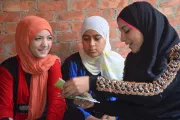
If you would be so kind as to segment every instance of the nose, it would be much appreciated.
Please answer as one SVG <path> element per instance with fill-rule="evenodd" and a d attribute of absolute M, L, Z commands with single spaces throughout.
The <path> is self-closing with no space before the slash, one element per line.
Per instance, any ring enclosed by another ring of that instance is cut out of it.
<path fill-rule="evenodd" d="M 48 40 L 49 39 L 45 38 L 42 40 L 42 44 L 40 44 L 44 47 L 47 47 L 48 45 Z"/>
<path fill-rule="evenodd" d="M 121 42 L 125 42 L 126 38 L 125 34 L 122 30 L 121 35 Z"/>
<path fill-rule="evenodd" d="M 94 46 L 95 44 L 94 40 L 92 38 L 90 41 L 90 46 Z"/>

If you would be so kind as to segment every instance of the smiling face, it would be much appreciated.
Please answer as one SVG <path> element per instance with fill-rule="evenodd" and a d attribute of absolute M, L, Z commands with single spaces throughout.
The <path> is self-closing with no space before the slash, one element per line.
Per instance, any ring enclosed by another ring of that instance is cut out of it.
<path fill-rule="evenodd" d="M 43 30 L 39 32 L 36 36 L 31 42 L 29 46 L 30 52 L 31 50 L 32 55 L 38 58 L 43 58 L 47 56 L 52 46 L 53 38 L 49 31 L 47 30 Z"/>
<path fill-rule="evenodd" d="M 105 39 L 97 32 L 93 30 L 88 30 L 83 34 L 82 39 L 82 44 L 85 52 L 88 56 L 92 57 L 96 57 L 100 55 L 103 51 L 106 43 Z"/>
<path fill-rule="evenodd" d="M 142 33 L 137 29 L 132 27 L 132 26 L 129 25 L 122 21 L 123 20 L 118 19 L 117 24 L 118 22 L 119 29 L 121 33 L 121 40 L 123 43 L 124 41 L 126 45 L 129 45 L 130 50 L 131 48 L 132 53 L 137 53 L 140 49 L 142 45 L 144 40 L 143 37 Z"/>

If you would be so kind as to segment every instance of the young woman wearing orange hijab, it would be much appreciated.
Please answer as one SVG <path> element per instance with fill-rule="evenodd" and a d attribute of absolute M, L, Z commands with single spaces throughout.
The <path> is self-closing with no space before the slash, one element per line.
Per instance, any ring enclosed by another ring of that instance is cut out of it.
<path fill-rule="evenodd" d="M 0 120 L 10 120 L 8 119 L 19 120 L 62 120 L 66 107 L 65 99 L 58 95 L 62 90 L 53 86 L 61 75 L 60 66 L 60 60 L 57 56 L 49 54 L 49 52 L 52 46 L 53 38 L 52 34 L 52 29 L 48 22 L 44 19 L 36 16 L 27 16 L 18 23 L 15 37 L 17 56 L 8 59 L 3 62 L 0 67 Z"/>

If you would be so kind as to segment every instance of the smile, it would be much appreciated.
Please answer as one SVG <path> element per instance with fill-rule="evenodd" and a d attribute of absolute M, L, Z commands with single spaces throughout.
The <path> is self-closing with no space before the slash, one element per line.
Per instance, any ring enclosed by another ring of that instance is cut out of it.
<path fill-rule="evenodd" d="M 39 52 L 43 52 L 44 53 L 48 51 L 48 49 L 42 49 L 44 50 L 38 49 Z"/>

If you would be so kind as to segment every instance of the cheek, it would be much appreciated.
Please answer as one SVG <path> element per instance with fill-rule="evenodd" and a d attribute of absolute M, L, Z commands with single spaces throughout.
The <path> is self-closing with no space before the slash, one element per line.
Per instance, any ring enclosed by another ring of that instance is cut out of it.
<path fill-rule="evenodd" d="M 31 44 L 29 47 L 29 50 L 32 55 L 34 55 L 35 52 L 36 54 L 36 47 L 35 46 Z"/>
<path fill-rule="evenodd" d="M 142 40 L 142 37 L 140 32 L 135 30 L 133 31 L 129 34 L 128 33 L 128 38 L 134 42 L 135 44 L 139 44 Z"/>
<path fill-rule="evenodd" d="M 106 45 L 106 41 L 104 41 L 102 45 L 102 49 L 104 50 Z"/>
<path fill-rule="evenodd" d="M 82 42 L 82 47 L 85 52 L 87 52 L 88 47 L 86 43 L 87 42 Z"/>
<path fill-rule="evenodd" d="M 84 42 L 86 41 L 82 42 L 82 45 L 84 49 L 88 49 L 89 47 L 89 46 L 88 42 Z"/>
<path fill-rule="evenodd" d="M 37 49 L 36 48 L 40 47 L 41 43 L 41 41 L 33 41 L 30 43 L 30 47 L 33 49 Z"/>
<path fill-rule="evenodd" d="M 120 40 L 122 41 L 126 40 L 125 34 L 122 30 L 120 33 Z M 127 37 L 128 39 L 128 36 Z"/>
<path fill-rule="evenodd" d="M 53 42 L 52 41 L 48 41 L 50 42 L 48 43 L 50 48 L 52 47 Z"/>
<path fill-rule="evenodd" d="M 35 44 L 32 42 L 29 46 L 30 51 L 32 51 L 36 48 L 36 44 Z"/>
<path fill-rule="evenodd" d="M 32 46 L 29 46 L 29 50 L 32 54 L 33 50 Z"/>
<path fill-rule="evenodd" d="M 85 42 L 82 42 L 82 45 L 85 49 L 86 44 L 85 46 Z"/>
<path fill-rule="evenodd" d="M 143 42 L 143 37 L 141 33 L 139 31 L 136 35 L 137 43 L 139 44 L 140 48 Z"/>
<path fill-rule="evenodd" d="M 104 40 L 102 41 L 98 43 L 97 42 L 98 48 L 98 50 L 101 52 L 104 50 L 106 43 Z"/>

